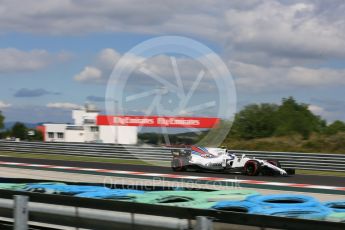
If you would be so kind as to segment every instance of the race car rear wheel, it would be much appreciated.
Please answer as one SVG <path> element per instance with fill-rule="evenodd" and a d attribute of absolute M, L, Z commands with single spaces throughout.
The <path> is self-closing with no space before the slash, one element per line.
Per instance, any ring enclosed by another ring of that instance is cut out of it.
<path fill-rule="evenodd" d="M 187 168 L 185 164 L 184 165 L 184 161 L 180 158 L 174 158 L 171 163 L 172 170 L 175 171 L 179 172 L 184 171 L 186 171 L 186 167 Z"/>
<path fill-rule="evenodd" d="M 251 176 L 257 176 L 260 172 L 260 165 L 258 161 L 254 160 L 250 160 L 246 162 L 244 166 L 244 171 L 246 175 Z"/>

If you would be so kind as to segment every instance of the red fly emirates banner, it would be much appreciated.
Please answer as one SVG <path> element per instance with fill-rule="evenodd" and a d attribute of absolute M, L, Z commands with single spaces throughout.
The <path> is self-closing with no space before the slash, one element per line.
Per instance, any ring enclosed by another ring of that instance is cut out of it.
<path fill-rule="evenodd" d="M 182 128 L 212 128 L 218 124 L 220 120 L 219 118 L 199 117 L 183 117 L 161 116 L 115 116 L 97 115 L 97 125 L 106 125 L 129 126 L 134 126 L 157 127 L 161 127 Z"/>

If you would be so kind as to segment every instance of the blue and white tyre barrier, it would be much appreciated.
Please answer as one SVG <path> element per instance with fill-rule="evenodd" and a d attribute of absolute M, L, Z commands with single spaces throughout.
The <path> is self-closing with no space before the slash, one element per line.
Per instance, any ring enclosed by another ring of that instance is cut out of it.
<path fill-rule="evenodd" d="M 92 192 L 89 192 L 81 193 L 74 196 L 88 198 L 109 199 L 120 199 L 129 200 L 135 198 L 136 195 L 146 193 L 143 191 L 138 190 L 122 189 L 110 189 L 108 190 Z"/>
<path fill-rule="evenodd" d="M 230 190 L 225 190 L 213 191 L 201 193 L 197 196 L 205 198 L 206 200 L 211 202 L 224 201 L 243 201 L 247 199 L 252 196 L 257 196 L 261 194 L 257 192 L 252 190 L 236 189 L 232 189 Z"/>
<path fill-rule="evenodd" d="M 345 214 L 345 200 L 341 200 L 343 201 L 332 201 L 323 203 L 323 205 L 327 207 L 332 209 L 332 211 L 337 212 L 344 212 Z"/>
<path fill-rule="evenodd" d="M 48 194 L 68 194 L 72 195 L 87 192 L 93 192 L 106 191 L 110 190 L 109 188 L 98 186 L 89 186 L 69 185 L 64 185 L 38 184 L 31 184 L 27 186 L 22 190 L 33 192 L 36 192 Z"/>
<path fill-rule="evenodd" d="M 345 223 L 345 212 L 333 212 L 329 214 L 325 219 L 325 220 L 330 221 Z"/>
<path fill-rule="evenodd" d="M 259 207 L 257 204 L 247 201 L 220 201 L 215 205 L 210 208 L 223 211 L 226 211 L 241 212 L 246 213 L 255 213 L 256 211 Z"/>
<path fill-rule="evenodd" d="M 246 200 L 257 204 L 263 208 L 280 208 L 291 207 L 295 208 L 320 206 L 320 204 L 317 200 L 312 197 L 303 195 L 302 195 L 280 194 L 279 194 L 274 195 L 254 196 L 250 197 Z"/>
<path fill-rule="evenodd" d="M 295 218 L 311 219 L 318 220 L 323 220 L 331 213 L 332 213 L 331 209 L 324 207 L 320 205 L 321 206 L 309 207 L 283 207 L 277 208 L 279 207 L 273 208 L 256 208 L 252 213 L 254 214 L 267 215 L 284 217 Z"/>

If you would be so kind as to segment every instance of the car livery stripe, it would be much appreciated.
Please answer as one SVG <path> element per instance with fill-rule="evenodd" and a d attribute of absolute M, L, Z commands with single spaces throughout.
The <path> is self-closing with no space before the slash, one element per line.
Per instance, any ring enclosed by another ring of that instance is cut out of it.
<path fill-rule="evenodd" d="M 270 190 L 273 187 L 296 188 L 307 189 L 311 189 L 329 191 L 334 191 L 343 192 L 338 194 L 345 194 L 345 187 L 330 186 L 307 184 L 289 183 L 277 182 L 265 181 L 253 180 L 233 179 L 217 177 L 208 177 L 196 176 L 177 174 L 155 173 L 143 172 L 129 171 L 117 170 L 112 170 L 97 168 L 91 168 L 73 167 L 53 165 L 33 164 L 26 163 L 10 162 L 0 161 L 0 166 L 7 167 L 24 168 L 28 169 L 43 170 L 53 170 L 66 172 L 71 173 L 87 173 L 107 175 L 123 177 L 137 177 L 148 179 L 155 179 L 159 178 L 160 180 L 169 179 L 180 179 L 180 182 L 191 182 L 206 181 L 213 182 L 224 182 L 224 186 L 230 183 L 236 183 L 242 185 L 253 185 L 253 187 L 259 185 L 259 186 L 263 185 L 270 186 Z"/>
<path fill-rule="evenodd" d="M 191 146 L 192 153 L 195 154 L 203 156 L 204 155 L 209 154 L 207 150 L 205 149 L 204 151 L 201 147 Z"/>

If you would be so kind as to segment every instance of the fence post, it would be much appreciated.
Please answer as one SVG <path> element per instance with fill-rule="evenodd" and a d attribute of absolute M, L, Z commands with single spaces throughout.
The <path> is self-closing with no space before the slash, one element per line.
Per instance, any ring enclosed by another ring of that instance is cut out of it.
<path fill-rule="evenodd" d="M 211 220 L 208 218 L 204 216 L 197 216 L 196 219 L 196 224 L 194 229 L 197 230 L 213 230 L 213 225 L 212 220 Z"/>
<path fill-rule="evenodd" d="M 15 195 L 14 198 L 14 230 L 27 230 L 28 228 L 28 198 L 27 196 Z"/>

